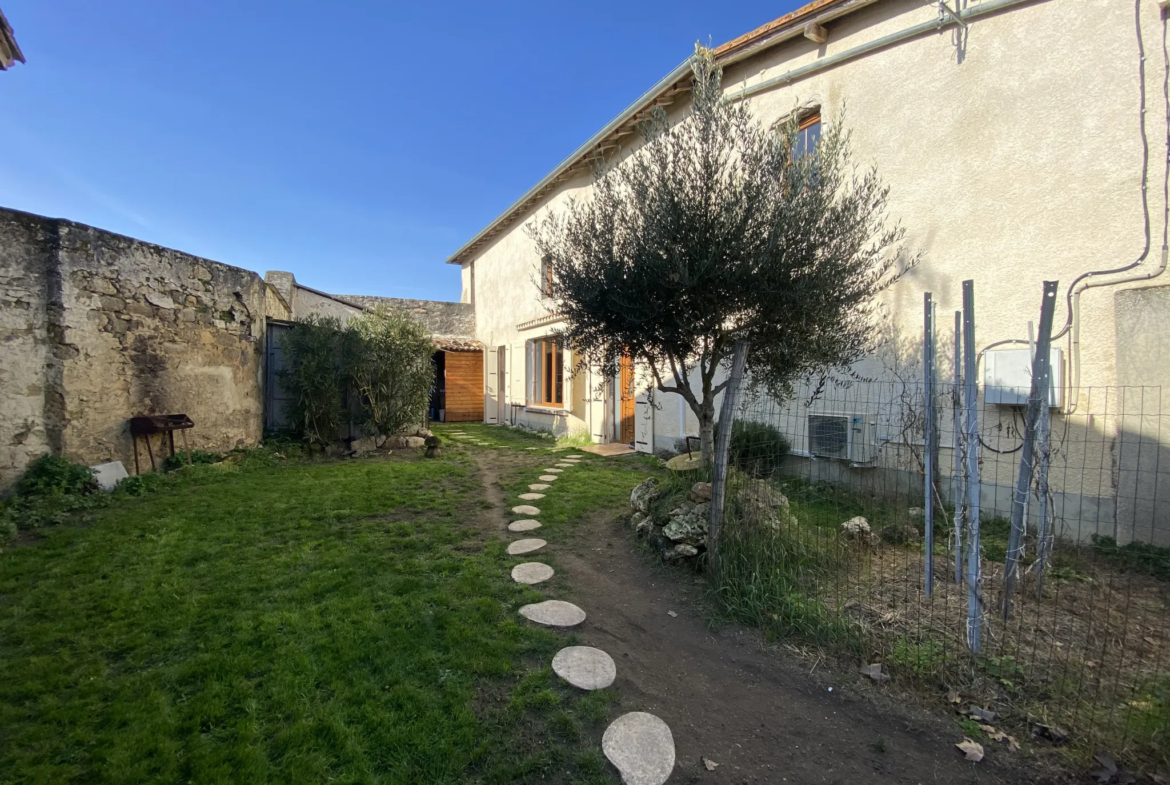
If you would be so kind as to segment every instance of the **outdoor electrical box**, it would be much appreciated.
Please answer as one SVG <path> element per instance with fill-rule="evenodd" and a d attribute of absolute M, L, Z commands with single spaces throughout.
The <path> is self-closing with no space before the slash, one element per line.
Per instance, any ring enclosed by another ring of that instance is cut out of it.
<path fill-rule="evenodd" d="M 1032 381 L 1032 365 L 1031 350 L 1027 348 L 1014 349 L 996 349 L 987 351 L 984 356 L 984 394 L 986 404 L 1027 407 Z M 1060 408 L 1063 404 L 1063 354 L 1061 349 L 1052 346 L 1050 356 L 1051 368 L 1049 394 L 1049 408 Z"/>

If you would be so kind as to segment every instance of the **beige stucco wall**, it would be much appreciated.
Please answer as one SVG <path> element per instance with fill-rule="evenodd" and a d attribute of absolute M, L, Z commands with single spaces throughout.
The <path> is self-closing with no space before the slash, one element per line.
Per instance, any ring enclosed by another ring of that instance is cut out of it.
<path fill-rule="evenodd" d="M 491 350 L 505 345 L 508 373 L 505 378 L 504 392 L 509 411 L 515 411 L 516 423 L 562 435 L 583 432 L 601 433 L 602 405 L 594 405 L 586 391 L 592 377 L 586 373 L 579 374 L 570 381 L 571 389 L 566 391 L 566 407 L 560 412 L 543 411 L 536 407 L 511 407 L 527 402 L 526 383 L 526 342 L 551 335 L 560 323 L 555 321 L 532 327 L 523 327 L 526 323 L 550 317 L 549 303 L 541 297 L 539 286 L 539 262 L 533 242 L 520 223 L 510 231 L 503 233 L 472 262 L 463 265 L 464 301 L 475 303 L 476 338 Z M 589 186 L 588 178 L 583 177 L 561 189 L 548 203 L 550 209 L 561 209 L 572 194 L 585 192 Z M 565 368 L 572 368 L 572 357 L 566 357 Z"/>
<path fill-rule="evenodd" d="M 1038 321 L 1042 280 L 1061 281 L 1057 327 L 1065 322 L 1063 294 L 1081 272 L 1124 265 L 1138 257 L 1143 245 L 1138 51 L 1132 3 L 1109 0 L 1052 0 L 1027 4 L 973 21 L 962 38 L 954 26 L 882 49 L 747 99 L 762 123 L 780 122 L 799 109 L 819 107 L 826 124 L 845 116 L 857 164 L 876 166 L 890 189 L 890 217 L 905 225 L 908 250 L 922 253 L 922 263 L 886 294 L 890 323 L 881 326 L 888 342 L 860 369 L 880 379 L 894 379 L 892 368 L 918 380 L 923 292 L 932 291 L 937 304 L 942 377 L 949 379 L 952 313 L 961 307 L 961 280 L 973 278 L 976 286 L 976 347 L 1028 335 L 1028 321 Z M 1073 418 L 1057 417 L 1053 429 L 1065 429 L 1064 471 L 1053 480 L 1089 497 L 1076 516 L 1093 525 L 1114 522 L 1112 505 L 1092 506 L 1116 494 L 1117 474 L 1110 453 L 1119 429 L 1113 411 L 1121 381 L 1117 373 L 1115 293 L 1147 283 L 1087 290 L 1082 298 L 1081 392 Z M 504 232 L 473 259 L 478 335 L 482 340 L 509 343 L 529 338 L 515 326 L 543 313 L 533 282 L 537 261 L 524 225 L 543 209 L 560 210 L 569 194 L 587 192 L 588 181 L 574 181 Z M 885 0 L 829 24 L 829 41 L 821 46 L 800 37 L 726 69 L 724 86 L 733 91 L 938 16 L 936 6 L 911 0 Z M 1164 145 L 1160 11 L 1155 0 L 1142 0 L 1140 17 L 1147 56 L 1147 131 L 1151 146 L 1150 193 L 1155 239 L 1160 235 L 1163 206 L 1159 203 Z M 680 410 L 678 396 L 660 396 L 654 425 L 657 447 L 670 446 L 678 435 L 698 432 L 693 413 Z M 1014 479 L 1015 459 L 985 452 L 985 483 L 1009 489 Z M 1011 410 L 989 407 L 984 414 L 985 430 L 1010 425 Z M 888 448 L 881 459 L 893 466 L 906 464 L 908 457 Z M 464 264 L 465 297 L 471 284 L 470 265 Z M 781 415 L 796 422 L 804 415 L 791 409 Z M 945 474 L 952 461 L 946 448 L 941 457 Z M 1157 263 L 1157 241 L 1148 263 Z"/>

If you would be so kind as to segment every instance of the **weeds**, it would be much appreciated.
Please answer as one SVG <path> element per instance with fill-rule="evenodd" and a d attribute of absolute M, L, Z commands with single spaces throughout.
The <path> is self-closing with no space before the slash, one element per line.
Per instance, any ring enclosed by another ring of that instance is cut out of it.
<path fill-rule="evenodd" d="M 1119 546 L 1113 537 L 1093 535 L 1092 540 L 1092 548 L 1098 556 L 1124 570 L 1147 575 L 1163 580 L 1170 580 L 1170 548 L 1161 547 L 1138 541 Z"/>

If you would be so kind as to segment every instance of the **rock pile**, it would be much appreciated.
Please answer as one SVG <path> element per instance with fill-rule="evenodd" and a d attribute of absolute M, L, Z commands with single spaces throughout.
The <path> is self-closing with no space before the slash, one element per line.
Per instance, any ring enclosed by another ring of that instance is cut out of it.
<path fill-rule="evenodd" d="M 633 490 L 630 501 L 632 512 L 630 522 L 638 537 L 646 539 L 666 561 L 676 561 L 694 558 L 705 551 L 709 525 L 712 491 L 711 484 L 707 482 L 695 482 L 684 499 L 669 506 L 669 512 L 653 512 L 652 505 L 662 494 L 654 479 L 648 479 Z M 753 479 L 731 490 L 733 497 L 731 507 L 735 508 L 738 525 L 775 529 L 795 522 L 784 494 L 764 480 Z"/>

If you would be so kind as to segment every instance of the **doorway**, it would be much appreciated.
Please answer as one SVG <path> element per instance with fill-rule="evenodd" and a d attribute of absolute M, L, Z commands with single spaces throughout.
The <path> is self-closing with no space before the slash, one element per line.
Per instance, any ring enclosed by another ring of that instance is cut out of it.
<path fill-rule="evenodd" d="M 620 363 L 619 382 L 620 397 L 619 418 L 619 439 L 621 443 L 632 444 L 635 439 L 635 396 L 633 367 L 631 357 L 623 356 Z"/>

